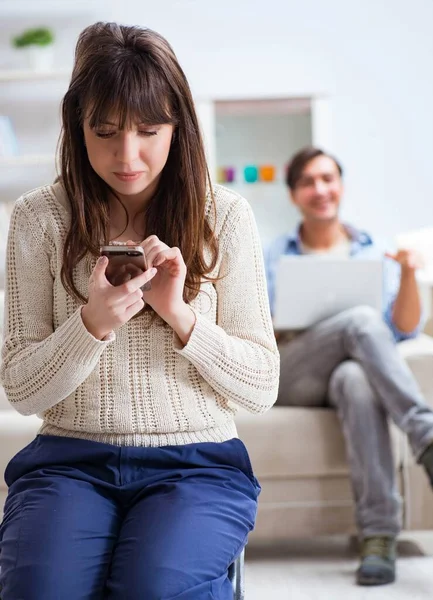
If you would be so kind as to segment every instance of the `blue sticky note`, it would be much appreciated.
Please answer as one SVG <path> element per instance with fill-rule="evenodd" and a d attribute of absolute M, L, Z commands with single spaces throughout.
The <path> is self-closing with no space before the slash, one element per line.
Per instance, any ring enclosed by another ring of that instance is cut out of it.
<path fill-rule="evenodd" d="M 249 165 L 244 168 L 244 175 L 245 181 L 249 183 L 253 183 L 257 181 L 258 179 L 258 170 L 257 166 L 253 165 Z"/>

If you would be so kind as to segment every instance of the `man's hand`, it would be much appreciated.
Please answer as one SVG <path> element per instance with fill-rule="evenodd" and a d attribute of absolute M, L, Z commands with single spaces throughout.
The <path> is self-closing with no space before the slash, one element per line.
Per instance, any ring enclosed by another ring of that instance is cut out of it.
<path fill-rule="evenodd" d="M 422 255 L 415 250 L 401 249 L 394 254 L 390 253 L 386 253 L 387 257 L 395 261 L 401 265 L 401 270 L 400 287 L 394 305 L 392 317 L 394 323 L 402 332 L 411 333 L 419 324 L 422 310 L 421 303 L 416 276 L 416 270 L 424 266 L 424 261 Z"/>
<path fill-rule="evenodd" d="M 425 263 L 422 254 L 414 250 L 408 249 L 401 249 L 394 253 L 386 253 L 385 256 L 397 262 L 401 265 L 402 271 L 416 271 L 416 270 L 424 267 Z"/>

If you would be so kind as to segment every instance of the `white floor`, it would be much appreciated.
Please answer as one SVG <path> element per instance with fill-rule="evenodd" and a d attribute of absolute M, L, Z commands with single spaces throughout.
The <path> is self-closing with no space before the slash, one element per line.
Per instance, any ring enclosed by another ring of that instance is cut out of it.
<path fill-rule="evenodd" d="M 405 534 L 398 546 L 397 581 L 390 585 L 366 588 L 355 585 L 354 573 L 358 564 L 356 548 L 347 538 L 325 538 L 308 541 L 293 541 L 284 548 L 261 549 L 247 548 L 245 576 L 246 586 L 246 600 L 413 600 L 425 600 L 433 598 L 433 532 L 413 534 Z"/>

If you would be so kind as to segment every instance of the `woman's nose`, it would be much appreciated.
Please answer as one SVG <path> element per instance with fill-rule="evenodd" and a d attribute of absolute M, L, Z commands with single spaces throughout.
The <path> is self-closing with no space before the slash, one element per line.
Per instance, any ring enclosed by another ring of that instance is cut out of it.
<path fill-rule="evenodd" d="M 138 156 L 139 152 L 139 140 L 137 135 L 133 132 L 123 132 L 119 138 L 115 153 L 118 160 L 123 163 L 128 164 L 132 164 Z"/>

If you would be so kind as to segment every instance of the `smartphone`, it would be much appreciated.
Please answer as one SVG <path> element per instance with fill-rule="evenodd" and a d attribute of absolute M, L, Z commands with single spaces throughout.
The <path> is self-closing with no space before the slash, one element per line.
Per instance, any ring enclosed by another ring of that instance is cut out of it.
<path fill-rule="evenodd" d="M 143 248 L 141 246 L 125 245 L 109 245 L 100 247 L 100 255 L 108 258 L 108 263 L 105 274 L 108 281 L 114 286 L 121 285 L 144 272 L 147 268 L 147 262 Z M 149 280 L 141 289 L 148 292 L 151 288 L 151 283 Z"/>

